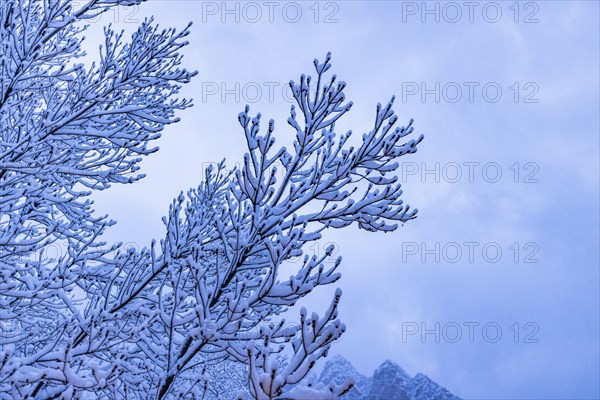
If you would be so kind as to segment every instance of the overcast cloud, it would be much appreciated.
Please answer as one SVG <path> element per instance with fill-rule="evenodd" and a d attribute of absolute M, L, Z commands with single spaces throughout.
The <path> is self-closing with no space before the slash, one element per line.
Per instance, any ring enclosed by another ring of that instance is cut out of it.
<path fill-rule="evenodd" d="M 168 127 L 159 143 L 161 150 L 141 164 L 147 177 L 133 186 L 123 186 L 95 195 L 97 210 L 119 221 L 106 238 L 144 246 L 163 235 L 162 218 L 175 194 L 199 184 L 205 164 L 227 158 L 229 166 L 241 161 L 245 144 L 236 117 L 247 102 L 256 113 L 275 119 L 279 142 L 285 142 L 291 132 L 285 123 L 290 105 L 286 84 L 303 72 L 312 73 L 312 60 L 333 51 L 333 71 L 349 84 L 345 93 L 356 105 L 337 130 L 352 129 L 358 137 L 372 126 L 376 104 L 397 95 L 395 109 L 403 122 L 414 117 L 416 131 L 427 136 L 416 154 L 406 159 L 398 174 L 405 184 L 405 201 L 419 209 L 419 217 L 390 234 L 369 234 L 354 228 L 328 233 L 324 241 L 308 251 L 323 251 L 327 242 L 334 242 L 344 259 L 340 286 L 344 291 L 340 315 L 349 329 L 332 351 L 345 356 L 365 375 L 386 359 L 393 359 L 411 374 L 422 371 L 460 397 L 485 399 L 599 398 L 599 2 L 552 1 L 542 2 L 404 2 L 400 1 L 338 2 L 217 2 L 151 0 L 139 7 L 106 14 L 95 23 L 87 41 L 91 56 L 95 56 L 102 26 L 110 22 L 129 31 L 152 14 L 162 26 L 183 28 L 189 20 L 195 22 L 185 52 L 185 66 L 200 73 L 182 92 L 195 100 L 195 107 L 181 114 L 182 122 Z M 322 312 L 330 300 L 333 289 L 319 291 L 304 305 Z"/>

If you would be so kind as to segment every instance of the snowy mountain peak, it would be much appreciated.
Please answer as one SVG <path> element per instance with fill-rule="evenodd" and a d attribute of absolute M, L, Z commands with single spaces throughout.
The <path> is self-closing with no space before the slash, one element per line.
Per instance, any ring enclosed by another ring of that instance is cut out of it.
<path fill-rule="evenodd" d="M 330 376 L 337 382 L 340 377 L 340 382 L 347 377 L 360 375 L 355 369 L 349 361 L 341 356 L 337 355 L 327 361 L 325 365 L 321 374 L 321 378 Z M 340 376 L 344 376 L 342 380 Z"/>
<path fill-rule="evenodd" d="M 426 375 L 421 373 L 417 373 L 413 379 L 414 382 L 423 383 L 435 383 Z"/>
<path fill-rule="evenodd" d="M 410 399 L 415 400 L 459 400 L 459 398 L 450 393 L 448 390 L 434 382 L 426 375 L 419 373 L 411 380 Z"/>
<path fill-rule="evenodd" d="M 340 355 L 335 355 L 330 358 L 326 362 L 325 366 L 329 365 L 330 367 L 333 366 L 339 367 L 344 366 L 354 369 L 352 365 L 347 359 Z"/>
<path fill-rule="evenodd" d="M 386 360 L 374 371 L 373 378 L 383 376 L 385 380 L 387 376 L 392 377 L 395 379 L 399 379 L 402 381 L 410 381 L 411 377 L 397 364 L 390 360 Z"/>
<path fill-rule="evenodd" d="M 375 369 L 372 377 L 366 377 L 358 372 L 348 360 L 341 356 L 335 356 L 327 361 L 319 378 L 319 382 L 328 383 L 332 381 L 340 383 L 351 377 L 356 381 L 355 387 L 342 398 L 346 400 L 461 400 L 423 374 L 419 373 L 412 377 L 408 374 L 397 364 L 388 359 Z"/>
<path fill-rule="evenodd" d="M 362 399 L 364 395 L 368 394 L 370 387 L 370 383 L 368 378 L 358 372 L 348 360 L 341 356 L 337 355 L 327 361 L 319 378 L 318 382 L 328 383 L 332 381 L 340 384 L 350 377 L 354 378 L 355 386 L 348 394 L 344 396 L 344 400 L 357 400 Z"/>

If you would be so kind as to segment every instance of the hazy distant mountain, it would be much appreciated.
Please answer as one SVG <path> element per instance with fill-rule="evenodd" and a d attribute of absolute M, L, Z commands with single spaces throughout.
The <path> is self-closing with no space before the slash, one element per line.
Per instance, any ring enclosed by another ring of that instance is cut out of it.
<path fill-rule="evenodd" d="M 328 383 L 334 381 L 339 384 L 352 376 L 357 384 L 343 399 L 348 400 L 461 400 L 446 389 L 434 382 L 425 375 L 418 374 L 411 378 L 399 365 L 389 360 L 380 365 L 374 372 L 372 377 L 366 377 L 358 372 L 349 361 L 340 356 L 335 356 L 327 361 L 319 378 L 319 382 Z"/>

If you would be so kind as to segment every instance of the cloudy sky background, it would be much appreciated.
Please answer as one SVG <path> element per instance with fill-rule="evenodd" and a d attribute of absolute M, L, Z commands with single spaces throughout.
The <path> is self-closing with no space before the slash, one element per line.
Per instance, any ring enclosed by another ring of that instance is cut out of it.
<path fill-rule="evenodd" d="M 106 239 L 144 246 L 163 235 L 162 217 L 174 195 L 199 183 L 204 165 L 226 158 L 230 166 L 243 159 L 244 139 L 236 117 L 246 103 L 266 118 L 274 118 L 280 138 L 292 134 L 286 123 L 290 105 L 287 82 L 303 73 L 313 73 L 312 60 L 333 51 L 333 72 L 348 83 L 346 95 L 356 105 L 338 127 L 340 133 L 352 128 L 357 137 L 372 127 L 376 102 L 387 102 L 394 93 L 400 122 L 415 118 L 416 132 L 427 136 L 418 153 L 406 159 L 399 174 L 405 185 L 405 201 L 420 210 L 419 217 L 391 234 L 371 234 L 352 228 L 328 233 L 323 242 L 307 251 L 321 253 L 330 241 L 344 258 L 339 286 L 344 290 L 340 314 L 349 329 L 332 351 L 345 356 L 365 375 L 386 359 L 397 361 L 411 376 L 420 371 L 464 398 L 511 399 L 599 398 L 599 389 L 599 8 L 597 2 L 552 1 L 451 3 L 386 1 L 234 3 L 169 0 L 151 0 L 140 7 L 108 12 L 90 27 L 87 44 L 95 56 L 103 25 L 110 23 L 130 31 L 151 14 L 161 26 L 184 27 L 189 20 L 194 22 L 185 55 L 185 66 L 200 73 L 182 92 L 195 100 L 195 107 L 180 114 L 182 122 L 168 127 L 159 143 L 161 150 L 141 164 L 147 177 L 134 186 L 123 186 L 95 195 L 97 210 L 118 220 Z M 303 304 L 320 312 L 329 304 L 334 287 L 319 291 Z M 432 332 L 421 336 L 423 327 Z"/>

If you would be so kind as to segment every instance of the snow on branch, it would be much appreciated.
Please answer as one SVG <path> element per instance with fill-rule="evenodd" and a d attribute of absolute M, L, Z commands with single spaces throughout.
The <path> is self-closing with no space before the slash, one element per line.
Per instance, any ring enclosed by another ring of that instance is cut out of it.
<path fill-rule="evenodd" d="M 128 40 L 108 26 L 96 65 L 69 64 L 81 55 L 82 25 L 77 23 L 119 5 L 134 5 L 139 1 L 90 0 L 81 5 L 64 0 L 43 1 L 0 2 L 0 252 L 0 323 L 11 328 L 0 340 L 0 398 L 185 398 L 214 397 L 227 378 L 241 386 L 239 394 L 261 399 L 337 399 L 354 385 L 315 385 L 307 380 L 308 373 L 346 329 L 337 315 L 341 292 L 338 288 L 329 308 L 320 316 L 301 308 L 299 322 L 287 321 L 282 317 L 317 287 L 335 283 L 340 277 L 341 258 L 332 265 L 324 262 L 334 248 L 319 257 L 303 255 L 305 245 L 320 239 L 324 230 L 352 225 L 374 232 L 389 232 L 415 217 L 417 211 L 404 204 L 396 173 L 399 157 L 414 153 L 424 136 L 412 137 L 412 120 L 400 127 L 392 107 L 395 99 L 376 107 L 373 125 L 356 147 L 350 145 L 351 131 L 339 135 L 334 124 L 352 109 L 344 94 L 345 83 L 329 73 L 332 55 L 314 61 L 316 90 L 309 90 L 314 78 L 304 75 L 290 85 L 295 100 L 284 130 L 276 132 L 273 119 L 264 128 L 260 113 L 252 116 L 248 106 L 237 116 L 248 148 L 240 167 L 226 173 L 225 162 L 207 170 L 204 182 L 173 200 L 164 219 L 165 237 L 138 251 L 102 241 L 102 234 L 114 221 L 96 215 L 87 197 L 92 190 L 105 190 L 115 183 L 133 183 L 144 176 L 138 173 L 141 157 L 157 151 L 154 143 L 166 125 L 179 121 L 174 113 L 191 106 L 191 100 L 176 98 L 180 87 L 196 74 L 181 67 L 181 54 L 189 28 L 161 30 L 148 18 Z M 292 148 L 276 146 L 276 138 L 292 134 Z M 305 256 L 288 277 L 292 258 Z"/>

